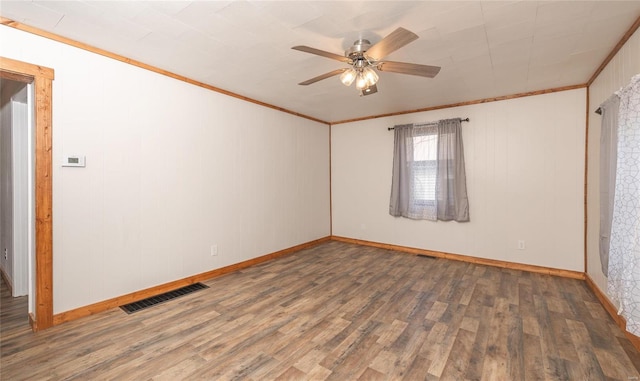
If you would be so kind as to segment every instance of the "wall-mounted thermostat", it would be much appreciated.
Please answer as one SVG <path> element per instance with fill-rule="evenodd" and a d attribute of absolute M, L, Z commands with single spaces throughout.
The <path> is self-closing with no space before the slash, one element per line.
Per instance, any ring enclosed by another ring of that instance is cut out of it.
<path fill-rule="evenodd" d="M 65 167 L 85 167 L 85 156 L 73 155 L 68 155 L 63 158 L 63 162 L 62 166 Z"/>

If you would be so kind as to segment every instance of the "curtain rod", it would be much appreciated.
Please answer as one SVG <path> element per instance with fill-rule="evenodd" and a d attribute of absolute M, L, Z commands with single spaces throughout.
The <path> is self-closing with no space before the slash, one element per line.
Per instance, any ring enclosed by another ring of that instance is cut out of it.
<path fill-rule="evenodd" d="M 471 120 L 468 118 L 464 118 L 466 119 L 461 119 L 461 122 L 468 122 Z M 394 130 L 394 127 L 388 127 L 388 131 Z"/>

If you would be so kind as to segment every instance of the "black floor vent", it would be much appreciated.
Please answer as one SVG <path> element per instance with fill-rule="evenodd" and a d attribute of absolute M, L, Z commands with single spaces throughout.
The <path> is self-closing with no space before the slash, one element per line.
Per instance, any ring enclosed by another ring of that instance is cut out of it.
<path fill-rule="evenodd" d="M 187 286 L 142 300 L 121 306 L 120 308 L 128 314 L 130 314 L 173 299 L 209 287 L 201 283 L 196 283 L 191 285 Z"/>
<path fill-rule="evenodd" d="M 436 259 L 436 257 L 431 256 L 424 254 L 417 254 L 418 257 L 426 258 L 431 259 Z"/>

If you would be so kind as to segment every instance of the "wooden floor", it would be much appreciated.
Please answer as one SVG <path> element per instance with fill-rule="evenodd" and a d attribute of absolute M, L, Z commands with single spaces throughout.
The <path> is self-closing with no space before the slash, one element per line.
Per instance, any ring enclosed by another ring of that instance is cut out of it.
<path fill-rule="evenodd" d="M 1 305 L 0 375 L 2 380 L 222 380 L 233 379 L 268 380 L 399 380 L 639 380 L 640 356 L 582 281 L 416 256 L 337 242 L 328 243 L 206 282 L 211 288 L 129 315 L 117 308 L 33 334 L 28 329 L 25 298 L 12 299 L 3 285 Z"/>

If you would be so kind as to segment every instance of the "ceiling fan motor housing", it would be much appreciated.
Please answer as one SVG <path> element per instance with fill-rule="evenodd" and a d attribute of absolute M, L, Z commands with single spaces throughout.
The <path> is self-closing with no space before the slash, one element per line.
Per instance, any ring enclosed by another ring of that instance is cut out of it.
<path fill-rule="evenodd" d="M 370 41 L 365 39 L 361 39 L 354 42 L 352 46 L 347 50 L 345 52 L 345 56 L 351 59 L 355 62 L 364 59 L 364 54 L 371 46 Z"/>

